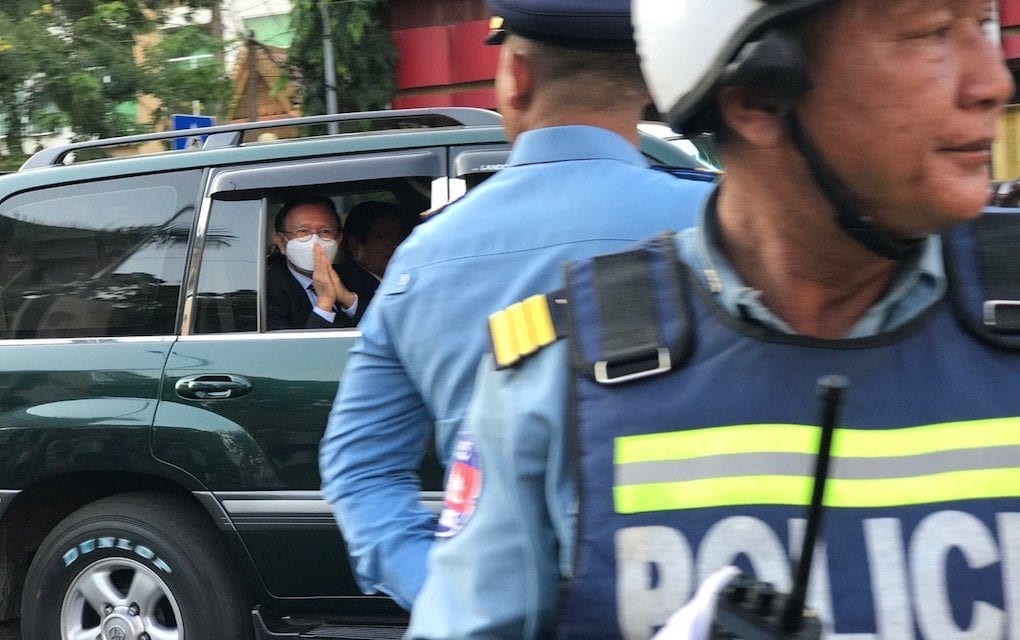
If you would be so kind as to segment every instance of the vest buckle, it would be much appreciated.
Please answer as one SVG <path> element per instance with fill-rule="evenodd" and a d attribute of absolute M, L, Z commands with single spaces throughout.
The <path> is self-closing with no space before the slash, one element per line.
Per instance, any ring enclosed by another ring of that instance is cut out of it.
<path fill-rule="evenodd" d="M 998 300 L 986 300 L 983 305 L 983 323 L 997 332 L 1009 332 L 1020 331 L 1020 300 Z"/>
<path fill-rule="evenodd" d="M 594 363 L 594 377 L 597 383 L 608 385 L 618 384 L 655 375 L 669 371 L 672 367 L 672 361 L 669 349 L 665 347 L 657 347 L 654 352 L 648 352 L 644 355 L 622 361 L 618 360 L 611 363 L 607 360 L 601 360 Z M 635 366 L 644 363 L 654 365 L 649 368 L 642 368 L 634 371 Z M 610 366 L 619 369 L 623 368 L 623 372 L 616 374 L 610 372 Z"/>

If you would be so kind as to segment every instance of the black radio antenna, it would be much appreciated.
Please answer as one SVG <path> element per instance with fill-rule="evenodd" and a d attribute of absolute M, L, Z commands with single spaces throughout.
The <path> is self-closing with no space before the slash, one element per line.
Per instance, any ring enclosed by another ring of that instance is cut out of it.
<path fill-rule="evenodd" d="M 720 592 L 713 638 L 741 638 L 745 640 L 814 640 L 821 636 L 821 624 L 813 614 L 805 615 L 805 600 L 815 546 L 821 531 L 824 507 L 824 492 L 828 474 L 833 434 L 840 416 L 849 379 L 839 375 L 828 375 L 818 379 L 817 390 L 821 403 L 820 438 L 816 457 L 811 498 L 807 511 L 807 520 L 793 585 L 788 596 L 776 593 L 771 584 L 742 575 L 737 576 Z"/>
<path fill-rule="evenodd" d="M 781 617 L 781 629 L 788 633 L 797 632 L 802 622 L 807 586 L 809 581 L 815 545 L 822 528 L 824 492 L 828 474 L 833 434 L 844 402 L 845 392 L 850 380 L 843 376 L 829 375 L 818 379 L 818 394 L 822 404 L 821 429 L 818 451 L 816 457 L 811 501 L 808 508 L 807 520 L 795 580 Z"/>

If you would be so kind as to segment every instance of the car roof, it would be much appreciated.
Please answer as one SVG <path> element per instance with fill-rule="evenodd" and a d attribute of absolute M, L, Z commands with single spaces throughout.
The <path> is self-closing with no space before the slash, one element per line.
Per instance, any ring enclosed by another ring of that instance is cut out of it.
<path fill-rule="evenodd" d="M 0 176 L 0 197 L 39 187 L 132 175 L 245 164 L 253 164 L 331 155 L 379 152 L 444 145 L 506 144 L 501 115 L 492 111 L 470 108 L 437 108 L 376 111 L 305 117 L 265 122 L 250 122 L 181 131 L 171 131 L 75 143 L 46 149 L 32 156 L 19 171 Z M 74 154 L 89 150 L 202 136 L 206 140 L 202 148 L 132 155 L 73 162 Z M 284 127 L 330 126 L 333 122 L 356 126 L 368 123 L 381 123 L 382 129 L 280 139 L 269 142 L 246 141 L 245 137 L 255 132 Z M 641 150 L 656 164 L 699 170 L 709 168 L 677 147 L 651 133 L 640 131 Z"/>

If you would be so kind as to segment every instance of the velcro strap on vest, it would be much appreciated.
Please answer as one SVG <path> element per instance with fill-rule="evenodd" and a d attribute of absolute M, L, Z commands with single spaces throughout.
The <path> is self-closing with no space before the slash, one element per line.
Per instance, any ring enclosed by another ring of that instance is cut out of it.
<path fill-rule="evenodd" d="M 661 344 L 653 295 L 648 251 L 639 250 L 594 257 L 595 289 L 601 317 L 600 328 L 601 348 L 604 358 L 593 365 L 595 378 L 599 383 L 612 384 L 669 370 L 671 366 L 669 350 Z"/>
<path fill-rule="evenodd" d="M 602 384 L 618 384 L 666 372 L 679 365 L 686 359 L 690 337 L 689 324 L 672 234 L 664 234 L 632 250 L 599 256 L 572 264 L 568 267 L 567 277 L 574 331 L 579 331 L 575 345 L 575 358 L 595 381 Z"/>

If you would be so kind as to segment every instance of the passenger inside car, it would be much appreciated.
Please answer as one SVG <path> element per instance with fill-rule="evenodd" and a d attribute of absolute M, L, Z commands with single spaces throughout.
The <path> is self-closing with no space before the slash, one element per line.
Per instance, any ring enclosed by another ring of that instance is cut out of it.
<path fill-rule="evenodd" d="M 398 205 L 387 202 L 371 200 L 358 203 L 348 212 L 341 247 L 343 261 L 339 268 L 340 279 L 350 288 L 359 294 L 359 313 L 364 313 L 377 287 L 396 248 L 409 235 L 410 230 Z"/>
<path fill-rule="evenodd" d="M 270 256 L 267 262 L 266 284 L 267 298 L 267 322 L 269 330 L 316 328 L 345 328 L 355 326 L 365 305 L 359 303 L 358 291 L 346 287 L 333 265 L 342 235 L 342 225 L 335 205 L 331 199 L 323 196 L 313 195 L 290 200 L 281 207 L 275 218 L 275 244 L 279 253 Z"/>

